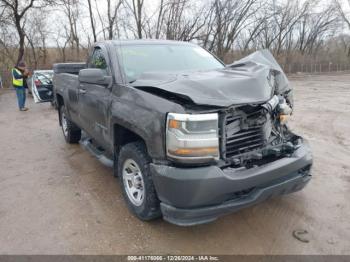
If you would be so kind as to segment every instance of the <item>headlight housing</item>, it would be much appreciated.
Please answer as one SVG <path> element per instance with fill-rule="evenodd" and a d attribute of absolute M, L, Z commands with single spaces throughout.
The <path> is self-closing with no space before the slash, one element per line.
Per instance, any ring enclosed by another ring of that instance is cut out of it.
<path fill-rule="evenodd" d="M 279 102 L 279 119 L 281 124 L 284 125 L 285 125 L 290 117 L 292 112 L 292 108 L 288 105 L 285 98 L 284 97 L 280 97 Z"/>
<path fill-rule="evenodd" d="M 188 163 L 201 163 L 219 159 L 219 149 L 218 126 L 218 114 L 214 113 L 212 114 L 184 114 L 168 113 L 167 119 L 166 140 L 166 144 L 167 156 L 171 159 L 181 162 Z"/>

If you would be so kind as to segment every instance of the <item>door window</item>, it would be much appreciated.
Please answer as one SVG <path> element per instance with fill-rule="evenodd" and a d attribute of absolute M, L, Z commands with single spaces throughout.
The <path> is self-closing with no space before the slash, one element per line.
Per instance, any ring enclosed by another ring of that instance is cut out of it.
<path fill-rule="evenodd" d="M 34 79 L 36 86 L 45 85 L 51 85 L 52 83 L 53 73 L 36 73 Z"/>
<path fill-rule="evenodd" d="M 92 68 L 98 68 L 104 70 L 106 73 L 107 75 L 108 68 L 107 63 L 102 50 L 101 48 L 95 48 L 95 49 L 91 58 L 90 64 L 89 67 Z"/>

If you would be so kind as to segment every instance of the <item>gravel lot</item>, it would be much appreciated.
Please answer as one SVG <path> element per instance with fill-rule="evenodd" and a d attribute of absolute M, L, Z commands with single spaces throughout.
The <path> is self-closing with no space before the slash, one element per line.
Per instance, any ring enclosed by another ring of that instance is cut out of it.
<path fill-rule="evenodd" d="M 113 178 L 111 171 L 78 145 L 69 145 L 65 143 L 58 124 L 56 111 L 47 104 L 34 104 L 32 98 L 28 99 L 29 112 L 19 112 L 16 105 L 15 94 L 12 90 L 0 91 L 0 254 L 7 254 L 207 254 L 350 254 L 350 73 L 341 75 L 302 76 L 293 76 L 292 83 L 295 88 L 295 111 L 291 124 L 294 131 L 309 139 L 315 157 L 312 182 L 302 191 L 294 194 L 273 199 L 258 205 L 224 217 L 210 224 L 187 228 L 178 227 L 159 220 L 149 223 L 140 222 L 129 213 L 123 200 L 117 179 Z M 310 243 L 304 243 L 293 237 L 293 230 L 308 230 L 307 238 Z"/>

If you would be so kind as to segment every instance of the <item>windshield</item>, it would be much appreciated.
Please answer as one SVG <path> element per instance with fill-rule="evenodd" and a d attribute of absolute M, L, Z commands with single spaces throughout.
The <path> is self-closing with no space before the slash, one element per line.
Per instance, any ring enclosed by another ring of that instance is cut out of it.
<path fill-rule="evenodd" d="M 184 45 L 152 44 L 150 45 L 140 45 L 120 46 L 119 50 L 121 58 L 121 62 L 128 80 L 130 82 L 135 81 L 142 73 L 158 71 L 181 71 L 204 70 L 209 70 L 222 68 L 225 66 L 208 52 L 202 48 L 198 46 Z"/>

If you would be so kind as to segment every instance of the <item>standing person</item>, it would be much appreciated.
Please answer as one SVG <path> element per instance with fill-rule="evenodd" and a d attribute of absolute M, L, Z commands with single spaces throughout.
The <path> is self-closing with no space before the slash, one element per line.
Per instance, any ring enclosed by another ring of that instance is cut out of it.
<path fill-rule="evenodd" d="M 13 81 L 12 81 L 14 88 L 15 88 L 18 102 L 19 110 L 22 111 L 26 111 L 29 109 L 25 107 L 26 96 L 26 92 L 25 88 L 26 84 L 26 78 L 28 77 L 29 73 L 24 62 L 20 62 L 17 66 L 12 69 L 12 75 Z"/>

